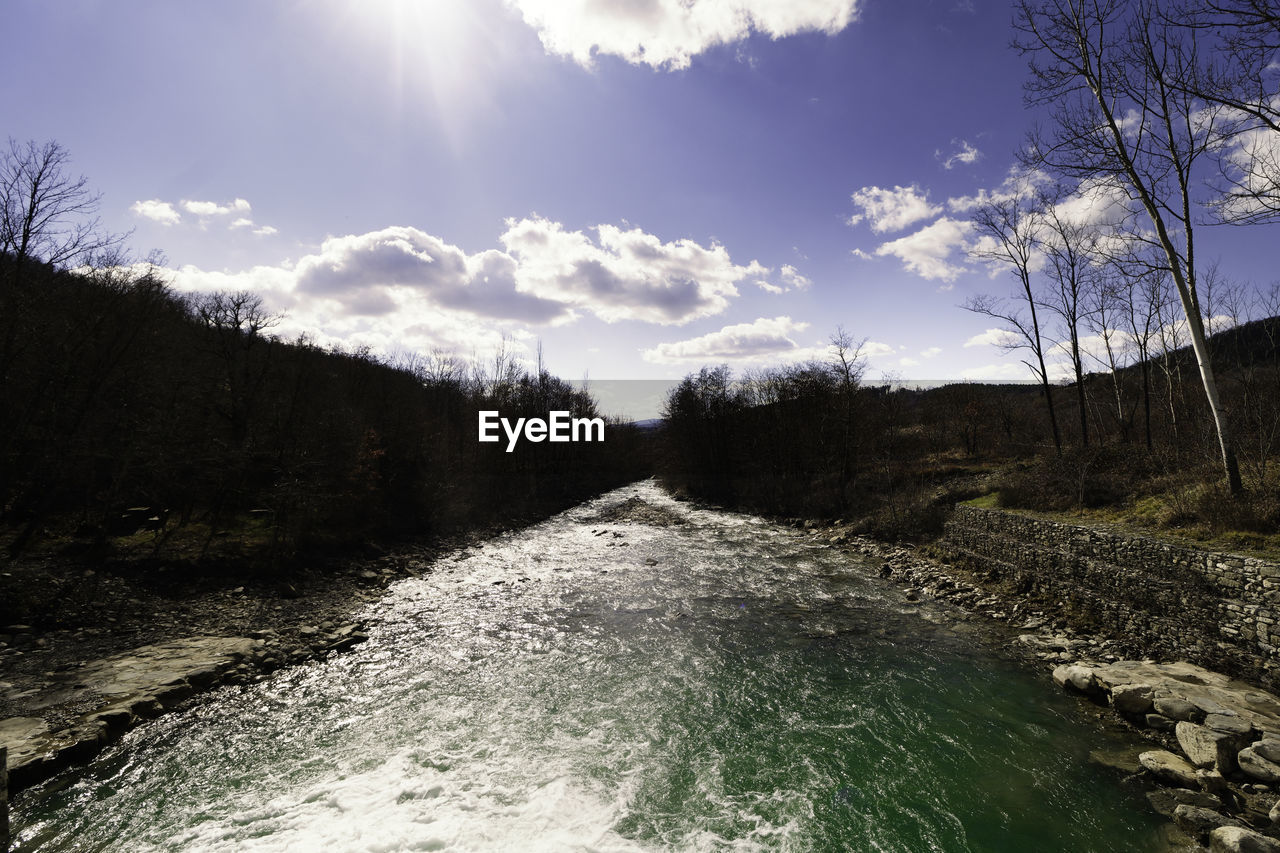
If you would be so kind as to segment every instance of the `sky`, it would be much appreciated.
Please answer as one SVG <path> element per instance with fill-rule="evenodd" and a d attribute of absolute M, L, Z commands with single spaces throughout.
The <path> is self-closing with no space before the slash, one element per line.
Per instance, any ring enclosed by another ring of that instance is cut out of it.
<path fill-rule="evenodd" d="M 124 233 L 137 256 L 159 250 L 175 290 L 255 290 L 281 319 L 276 333 L 391 355 L 445 351 L 486 361 L 501 347 L 529 361 L 540 343 L 547 368 L 568 379 L 676 379 L 709 363 L 744 369 L 823 356 L 837 326 L 864 342 L 869 377 L 921 380 L 1031 378 L 1017 357 L 995 346 L 992 321 L 959 307 L 975 293 L 1008 294 L 1013 279 L 967 257 L 972 199 L 1008 186 L 1016 152 L 1039 117 L 1022 102 L 1027 63 L 1012 50 L 1009 0 L 232 0 L 203 4 L 134 0 L 7 0 L 0 132 L 17 140 L 57 140 L 102 197 L 103 226 Z M 1269 287 L 1275 226 L 1202 229 L 1202 256 L 1219 258 L 1228 277 Z"/>

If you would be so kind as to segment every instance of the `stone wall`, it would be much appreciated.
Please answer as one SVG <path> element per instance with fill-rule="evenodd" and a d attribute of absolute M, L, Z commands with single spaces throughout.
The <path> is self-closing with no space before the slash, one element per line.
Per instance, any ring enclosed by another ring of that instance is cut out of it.
<path fill-rule="evenodd" d="M 946 544 L 953 555 L 969 562 L 976 570 L 993 572 L 1075 622 L 1115 636 L 1132 655 L 1187 660 L 1274 687 L 1280 683 L 1280 563 L 1176 545 L 1153 538 L 1052 521 L 1011 512 L 959 505 L 946 527 Z"/>

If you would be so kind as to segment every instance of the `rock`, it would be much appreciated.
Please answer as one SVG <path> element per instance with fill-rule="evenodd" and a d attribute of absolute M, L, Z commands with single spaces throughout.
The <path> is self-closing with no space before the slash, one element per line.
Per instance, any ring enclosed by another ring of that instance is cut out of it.
<path fill-rule="evenodd" d="M 1142 753 L 1139 757 L 1139 763 L 1161 781 L 1176 787 L 1189 788 L 1199 785 L 1195 768 L 1182 757 L 1165 750 L 1155 750 Z"/>
<path fill-rule="evenodd" d="M 1214 767 L 1225 774 L 1235 770 L 1235 754 L 1249 743 L 1249 736 L 1245 734 L 1234 734 L 1204 726 L 1199 726 L 1191 722 L 1180 722 L 1174 730 L 1178 738 L 1178 744 L 1192 763 L 1198 767 Z"/>
<path fill-rule="evenodd" d="M 1255 754 L 1269 761 L 1280 763 L 1280 739 L 1270 737 L 1266 737 L 1251 746 Z"/>
<path fill-rule="evenodd" d="M 1209 846 L 1211 853 L 1280 853 L 1280 843 L 1251 830 L 1237 826 L 1223 826 L 1211 831 L 1209 837 Z"/>
<path fill-rule="evenodd" d="M 1280 781 L 1280 765 L 1259 756 L 1251 746 L 1240 750 L 1237 755 L 1237 759 L 1240 770 L 1252 778 L 1267 783 L 1274 783 Z"/>
<path fill-rule="evenodd" d="M 1214 810 L 1186 804 L 1180 804 L 1174 810 L 1173 818 L 1176 825 L 1185 832 L 1195 838 L 1202 840 L 1214 830 L 1220 827 L 1241 827 L 1239 822 Z"/>
<path fill-rule="evenodd" d="M 1089 759 L 1091 763 L 1117 770 L 1125 774 L 1134 774 L 1140 772 L 1143 768 L 1139 759 L 1139 754 L 1141 750 L 1132 748 L 1110 750 L 1092 750 L 1089 754 Z"/>
<path fill-rule="evenodd" d="M 1182 721 L 1193 722 L 1204 718 L 1204 714 L 1198 707 L 1187 701 L 1179 698 L 1166 696 L 1164 697 L 1156 697 L 1153 701 L 1153 705 L 1156 712 L 1175 721 Z"/>
<path fill-rule="evenodd" d="M 1147 792 L 1146 796 L 1152 807 L 1159 814 L 1172 818 L 1178 805 L 1188 805 L 1206 809 L 1215 810 L 1222 808 L 1222 803 L 1218 798 L 1205 792 L 1182 788 L 1163 788 Z"/>
<path fill-rule="evenodd" d="M 1053 680 L 1061 687 L 1088 695 L 1097 694 L 1101 689 L 1091 668 L 1078 664 L 1059 666 L 1053 672 Z"/>
<path fill-rule="evenodd" d="M 1219 713 L 1207 715 L 1203 723 L 1205 727 L 1218 731 L 1250 738 L 1253 733 L 1253 726 L 1249 721 L 1236 714 L 1224 714 Z"/>
<path fill-rule="evenodd" d="M 1224 732 L 1184 721 L 1177 723 L 1175 733 L 1180 746 L 1190 761 L 1198 767 L 1213 767 L 1224 774 L 1229 773 L 1236 768 L 1236 753 L 1249 742 L 1248 736 Z"/>
<path fill-rule="evenodd" d="M 1153 709 L 1153 687 L 1143 684 L 1128 684 L 1113 687 L 1110 696 L 1111 703 L 1119 713 L 1134 715 L 1144 715 Z"/>
<path fill-rule="evenodd" d="M 1234 801 L 1235 795 L 1227 781 L 1219 771 L 1207 769 L 1197 769 L 1196 774 L 1200 787 L 1206 792 L 1215 796 L 1224 801 Z"/>
<path fill-rule="evenodd" d="M 1273 825 L 1279 823 L 1280 823 L 1280 800 L 1277 800 L 1271 807 L 1269 811 L 1268 816 Z"/>
<path fill-rule="evenodd" d="M 1158 731 L 1171 732 L 1175 731 L 1176 721 L 1157 713 L 1147 713 L 1144 718 L 1147 726 Z"/>

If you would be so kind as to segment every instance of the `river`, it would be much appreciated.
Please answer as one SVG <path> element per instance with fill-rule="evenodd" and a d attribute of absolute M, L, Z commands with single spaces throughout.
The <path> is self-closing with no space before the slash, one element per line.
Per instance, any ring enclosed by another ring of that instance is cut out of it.
<path fill-rule="evenodd" d="M 138 728 L 88 767 L 19 796 L 13 807 L 18 851 L 756 851 L 1153 851 L 1162 849 L 1158 823 L 1138 791 L 1086 757 L 1114 736 L 1090 721 L 1040 673 L 1007 656 L 978 628 L 911 601 L 857 558 L 811 543 L 804 533 L 749 516 L 689 507 L 646 482 L 618 490 L 537 525 L 445 557 L 425 576 L 400 582 L 366 613 L 372 638 L 346 655 L 277 672 L 259 685 L 221 689 L 193 708 Z M 644 500 L 650 523 L 601 519 L 601 512 L 629 498 Z"/>

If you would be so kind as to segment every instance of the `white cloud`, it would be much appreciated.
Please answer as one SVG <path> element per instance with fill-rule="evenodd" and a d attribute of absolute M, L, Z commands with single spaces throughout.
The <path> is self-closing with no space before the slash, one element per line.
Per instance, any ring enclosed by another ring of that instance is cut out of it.
<path fill-rule="evenodd" d="M 993 346 L 1002 347 L 1018 343 L 1020 339 L 1015 333 L 999 328 L 992 328 L 970 338 L 962 345 L 966 348 L 978 346 Z"/>
<path fill-rule="evenodd" d="M 760 318 L 752 322 L 726 326 L 717 331 L 686 340 L 659 344 L 654 348 L 643 351 L 642 358 L 653 363 L 677 363 L 734 361 L 793 355 L 806 350 L 794 340 L 794 336 L 809 327 L 808 323 L 792 321 L 787 315 L 773 318 Z"/>
<path fill-rule="evenodd" d="M 251 227 L 254 225 L 253 220 L 245 217 L 241 217 L 230 223 L 228 227 L 232 229 Z"/>
<path fill-rule="evenodd" d="M 993 190 L 981 189 L 974 195 L 949 198 L 946 203 L 948 210 L 953 213 L 968 213 L 985 203 L 1011 200 L 1016 198 L 1025 199 L 1033 197 L 1039 189 L 1052 183 L 1052 177 L 1041 170 L 1025 170 L 1018 166 L 1013 166 L 998 188 Z"/>
<path fill-rule="evenodd" d="M 783 287 L 775 285 L 765 280 L 758 280 L 754 283 L 761 289 L 769 293 L 777 295 L 787 292 L 787 289 Z"/>
<path fill-rule="evenodd" d="M 920 352 L 919 355 L 923 358 L 931 358 L 941 353 L 943 348 L 936 347 L 930 347 Z"/>
<path fill-rule="evenodd" d="M 961 373 L 961 378 L 973 380 L 1024 380 L 1034 378 L 1032 371 L 1025 365 L 1020 362 L 1012 361 L 1007 361 L 1001 363 L 984 365 L 979 367 L 964 369 Z"/>
<path fill-rule="evenodd" d="M 666 243 L 638 228 L 624 229 L 611 225 L 595 226 L 596 241 L 581 231 L 568 231 L 560 224 L 537 216 L 520 220 L 508 219 L 506 231 L 499 240 L 517 263 L 516 279 L 520 293 L 585 308 L 608 322 L 627 319 L 666 324 L 680 324 L 722 312 L 738 293 L 735 283 L 770 272 L 754 260 L 745 266 L 734 264 L 724 246 L 712 243 L 708 248 L 685 238 Z"/>
<path fill-rule="evenodd" d="M 231 203 L 224 205 L 210 201 L 182 200 L 181 207 L 188 212 L 201 217 L 207 217 L 227 215 L 234 212 L 239 213 L 248 213 L 251 209 L 249 202 L 245 199 L 237 198 Z"/>
<path fill-rule="evenodd" d="M 875 256 L 859 248 L 855 248 L 851 250 L 851 254 L 859 259 L 868 260 L 874 259 Z"/>
<path fill-rule="evenodd" d="M 181 221 L 181 216 L 172 204 L 156 199 L 136 201 L 130 208 L 133 213 L 167 226 L 176 224 Z"/>
<path fill-rule="evenodd" d="M 279 230 L 272 226 L 263 226 L 254 228 L 253 233 L 260 236 L 267 236 L 277 234 Z"/>
<path fill-rule="evenodd" d="M 754 32 L 777 39 L 802 32 L 838 33 L 856 18 L 859 0 L 645 0 L 507 0 L 507 4 L 520 12 L 525 22 L 537 31 L 546 52 L 569 57 L 584 67 L 591 67 L 596 55 L 613 55 L 633 64 L 646 64 L 655 69 L 679 69 L 688 67 L 693 57 L 714 46 L 742 41 Z"/>
<path fill-rule="evenodd" d="M 809 289 L 812 284 L 812 280 L 797 271 L 796 267 L 784 263 L 780 269 L 779 273 L 782 280 L 786 285 L 788 289 L 805 290 Z"/>
<path fill-rule="evenodd" d="M 916 222 L 934 216 L 942 211 L 942 207 L 928 202 L 928 191 L 922 192 L 916 185 L 906 187 L 898 186 L 888 189 L 873 186 L 860 189 L 851 196 L 853 203 L 862 209 L 862 213 L 850 216 L 847 221 L 851 226 L 868 219 L 874 232 L 880 233 L 901 230 Z"/>
<path fill-rule="evenodd" d="M 943 217 L 935 222 L 911 234 L 883 244 L 876 249 L 874 254 L 878 256 L 893 256 L 901 260 L 906 269 L 924 278 L 949 282 L 968 269 L 961 263 L 952 262 L 952 256 L 958 253 L 964 258 L 967 241 L 974 228 L 971 222 Z"/>
<path fill-rule="evenodd" d="M 545 219 L 509 220 L 502 246 L 470 254 L 440 238 L 409 226 L 394 226 L 363 234 L 331 237 L 302 259 L 235 272 L 216 272 L 188 266 L 171 272 L 178 291 L 250 290 L 263 296 L 270 311 L 288 313 L 279 331 L 287 335 L 309 332 L 318 342 L 371 347 L 385 351 L 444 346 L 464 353 L 495 344 L 500 333 L 526 334 L 525 325 L 554 325 L 575 321 L 585 310 L 608 320 L 628 318 L 666 324 L 682 322 L 722 310 L 737 293 L 733 283 L 769 274 L 760 264 L 735 265 L 721 245 L 705 247 L 688 240 L 665 242 L 640 230 L 603 225 L 595 228 L 598 240 Z"/>
<path fill-rule="evenodd" d="M 956 165 L 970 165 L 982 157 L 981 152 L 966 140 L 953 140 L 953 144 L 959 144 L 959 150 L 943 159 L 941 150 L 936 152 L 937 158 L 941 160 L 944 168 L 951 171 Z"/>

